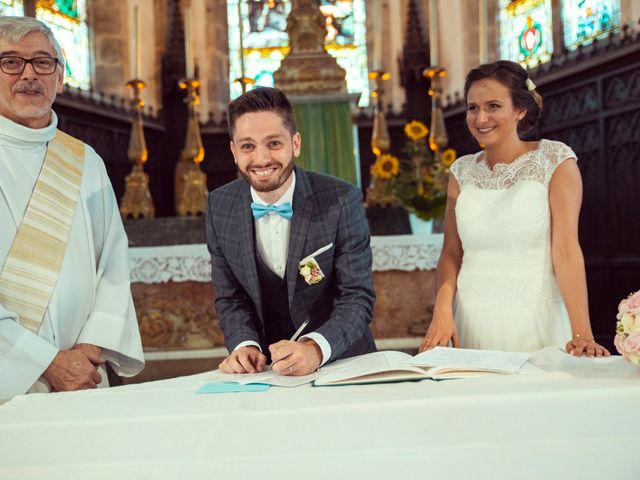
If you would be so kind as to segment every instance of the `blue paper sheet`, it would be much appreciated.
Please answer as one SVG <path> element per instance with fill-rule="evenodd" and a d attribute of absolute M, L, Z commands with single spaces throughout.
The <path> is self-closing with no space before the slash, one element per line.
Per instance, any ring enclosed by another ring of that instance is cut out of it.
<path fill-rule="evenodd" d="M 209 382 L 201 387 L 195 392 L 199 394 L 226 393 L 239 392 L 263 392 L 269 389 L 271 385 L 265 384 L 251 384 L 245 385 L 232 382 Z"/>

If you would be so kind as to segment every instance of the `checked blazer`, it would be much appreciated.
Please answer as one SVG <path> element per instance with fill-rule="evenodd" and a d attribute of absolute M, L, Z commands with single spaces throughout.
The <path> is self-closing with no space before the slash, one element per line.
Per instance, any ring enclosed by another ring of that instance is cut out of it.
<path fill-rule="evenodd" d="M 309 317 L 310 324 L 303 333 L 318 332 L 326 338 L 332 349 L 330 361 L 376 350 L 369 327 L 375 298 L 372 277 L 372 258 L 368 226 L 363 208 L 361 192 L 345 181 L 295 167 L 296 180 L 286 269 L 287 289 L 291 320 L 295 329 Z M 251 340 L 261 344 L 265 334 L 262 312 L 262 295 L 256 263 L 254 221 L 250 207 L 251 200 L 250 185 L 243 179 L 238 179 L 209 193 L 206 215 L 207 244 L 211 256 L 212 278 L 216 294 L 215 307 L 220 320 L 227 348 L 230 352 L 241 342 Z M 300 260 L 330 243 L 334 246 L 315 258 L 325 276 L 318 284 L 309 285 L 299 273 L 298 264 Z"/>

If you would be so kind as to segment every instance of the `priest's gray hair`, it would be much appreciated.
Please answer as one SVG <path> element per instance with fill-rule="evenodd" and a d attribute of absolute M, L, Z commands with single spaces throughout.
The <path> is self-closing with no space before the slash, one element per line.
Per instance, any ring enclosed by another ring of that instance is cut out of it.
<path fill-rule="evenodd" d="M 0 19 L 0 40 L 16 43 L 20 41 L 26 36 L 32 33 L 37 32 L 41 33 L 46 37 L 54 51 L 57 59 L 59 60 L 60 64 L 64 66 L 65 60 L 62 50 L 53 33 L 47 25 L 40 21 L 28 16 L 2 16 Z"/>

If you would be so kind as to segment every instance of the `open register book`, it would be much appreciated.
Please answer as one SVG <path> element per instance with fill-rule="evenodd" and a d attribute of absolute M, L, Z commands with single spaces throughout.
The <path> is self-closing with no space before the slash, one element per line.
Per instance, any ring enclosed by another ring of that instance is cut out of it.
<path fill-rule="evenodd" d="M 314 381 L 314 386 L 324 386 L 375 383 L 428 379 L 439 380 L 511 373 L 517 372 L 526 362 L 531 355 L 528 353 L 479 350 L 439 347 L 413 356 L 402 352 L 392 351 L 381 351 L 355 357 L 341 361 L 320 370 L 320 375 Z"/>
<path fill-rule="evenodd" d="M 414 356 L 399 351 L 383 351 L 366 354 L 334 362 L 309 375 L 303 376 L 282 376 L 271 370 L 254 374 L 224 374 L 220 372 L 212 372 L 211 380 L 239 383 L 243 385 L 260 384 L 284 387 L 295 387 L 313 382 L 315 386 L 324 386 L 392 382 L 428 379 L 446 379 L 510 373 L 517 372 L 530 357 L 530 353 L 521 353 L 437 347 L 431 350 Z"/>

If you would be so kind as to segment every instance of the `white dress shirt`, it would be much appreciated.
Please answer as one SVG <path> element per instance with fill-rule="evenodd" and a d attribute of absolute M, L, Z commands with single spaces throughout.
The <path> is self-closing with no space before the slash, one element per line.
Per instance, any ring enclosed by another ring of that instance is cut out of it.
<path fill-rule="evenodd" d="M 275 212 L 270 212 L 255 221 L 256 243 L 256 251 L 267 267 L 282 279 L 285 275 L 288 252 L 290 229 L 290 221 Z M 301 337 L 313 340 L 320 348 L 322 352 L 321 366 L 331 357 L 331 346 L 322 334 L 312 332 Z M 295 172 L 292 172 L 292 183 L 284 193 L 273 205 L 277 206 L 289 202 L 294 208 L 293 197 L 296 181 Z M 251 187 L 252 201 L 259 204 L 266 205 L 268 204 L 258 196 L 258 192 Z M 245 341 L 238 344 L 235 349 L 246 346 L 259 346 L 255 341 Z M 289 272 L 289 275 L 297 275 L 297 272 Z"/>
<path fill-rule="evenodd" d="M 256 251 L 269 269 L 281 278 L 284 278 L 286 266 L 289 242 L 290 226 L 291 222 L 275 212 L 269 212 L 258 220 L 254 220 L 255 224 L 255 231 Z M 295 172 L 292 172 L 292 183 L 280 198 L 273 205 L 278 206 L 288 202 L 293 206 L 293 197 L 296 181 L 295 176 Z M 268 205 L 265 201 L 261 199 L 252 186 L 251 191 L 252 201 L 258 204 L 264 205 Z"/>

